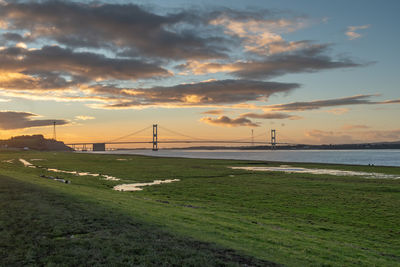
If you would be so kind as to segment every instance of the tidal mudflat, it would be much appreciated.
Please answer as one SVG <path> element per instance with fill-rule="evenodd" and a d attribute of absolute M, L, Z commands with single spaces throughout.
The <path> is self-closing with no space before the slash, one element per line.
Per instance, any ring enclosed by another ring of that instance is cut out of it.
<path fill-rule="evenodd" d="M 321 265 L 340 266 L 395 266 L 400 264 L 400 179 L 384 179 L 372 176 L 377 173 L 385 175 L 400 176 L 400 168 L 370 166 L 291 163 L 286 167 L 281 163 L 257 161 L 168 158 L 160 158 L 132 155 L 110 155 L 71 153 L 53 153 L 26 151 L 19 152 L 5 151 L 0 154 L 0 216 L 2 237 L 0 241 L 0 265 L 27 265 L 37 262 L 42 265 L 74 265 L 112 263 L 116 265 L 144 263 L 199 266 L 224 265 L 272 266 L 276 264 L 291 266 Z M 251 167 L 264 168 L 285 168 L 294 170 L 311 169 L 345 171 L 347 175 L 334 175 L 316 172 L 252 171 L 235 167 Z M 175 181 L 152 186 L 141 186 L 142 190 L 131 192 L 120 192 L 112 189 L 120 184 L 153 184 L 156 180 Z M 49 169 L 72 171 L 57 172 L 58 177 L 72 182 L 67 184 L 44 179 L 39 175 L 53 175 Z M 35 158 L 44 159 L 38 162 L 42 168 L 25 167 L 19 159 L 29 160 Z M 80 170 L 100 176 L 78 176 L 71 170 Z M 105 174 L 121 179 L 120 181 L 101 179 L 100 174 Z M 363 175 L 351 175 L 351 172 L 372 174 L 367 180 Z"/>
<path fill-rule="evenodd" d="M 327 169 L 309 168 L 294 167 L 287 165 L 282 165 L 278 167 L 259 167 L 255 166 L 237 167 L 229 167 L 233 169 L 238 169 L 252 171 L 270 171 L 290 173 L 299 173 L 320 174 L 324 174 L 338 176 L 354 176 L 366 178 L 379 179 L 400 179 L 400 175 L 394 175 L 381 173 L 371 172 L 352 171 L 344 170 Z"/>

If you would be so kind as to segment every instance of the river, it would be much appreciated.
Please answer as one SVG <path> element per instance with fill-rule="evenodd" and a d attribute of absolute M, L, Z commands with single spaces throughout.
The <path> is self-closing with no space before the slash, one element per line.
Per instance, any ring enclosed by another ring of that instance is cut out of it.
<path fill-rule="evenodd" d="M 269 150 L 197 150 L 175 149 L 160 149 L 159 151 L 145 150 L 114 150 L 102 152 L 91 152 L 94 153 L 121 154 L 130 154 L 163 157 L 205 158 L 210 159 L 227 159 L 252 160 L 290 162 L 329 163 L 363 165 L 373 164 L 377 166 L 400 166 L 400 149 L 370 150 L 277 150 L 273 151 Z"/>

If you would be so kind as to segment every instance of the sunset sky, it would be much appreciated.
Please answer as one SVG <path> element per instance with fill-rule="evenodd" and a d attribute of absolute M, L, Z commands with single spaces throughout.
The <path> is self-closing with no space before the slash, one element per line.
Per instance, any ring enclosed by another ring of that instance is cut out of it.
<path fill-rule="evenodd" d="M 276 129 L 278 141 L 310 144 L 400 141 L 400 87 L 399 18 L 400 0 L 374 1 L 358 0 L 348 1 L 300 0 L 195 1 L 114 1 L 110 4 L 94 1 L 0 1 L 0 140 L 23 134 L 42 134 L 52 138 L 52 122 L 57 121 L 57 138 L 66 142 L 111 140 L 157 123 L 166 129 L 203 139 L 231 139 L 250 138 L 252 129 L 258 140 L 265 140 L 271 129 Z M 184 139 L 160 128 L 160 139 Z M 125 140 L 150 140 L 151 128 L 139 135 Z"/>

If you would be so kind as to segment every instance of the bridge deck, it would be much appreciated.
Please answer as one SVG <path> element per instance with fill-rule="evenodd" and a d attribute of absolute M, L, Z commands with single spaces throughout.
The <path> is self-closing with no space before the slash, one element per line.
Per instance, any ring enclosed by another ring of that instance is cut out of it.
<path fill-rule="evenodd" d="M 249 141 L 234 141 L 214 140 L 173 140 L 169 141 L 157 141 L 157 143 L 162 143 L 166 144 L 167 143 L 171 144 L 175 143 L 179 144 L 180 143 L 213 143 L 234 144 L 273 144 L 270 142 L 263 142 L 257 141 L 253 142 Z M 120 142 L 89 142 L 69 143 L 65 145 L 90 145 L 94 143 L 115 144 L 151 144 L 154 142 L 152 141 L 124 141 Z M 283 144 L 288 145 L 292 145 L 294 144 L 286 143 L 281 143 L 277 142 L 276 145 Z"/>

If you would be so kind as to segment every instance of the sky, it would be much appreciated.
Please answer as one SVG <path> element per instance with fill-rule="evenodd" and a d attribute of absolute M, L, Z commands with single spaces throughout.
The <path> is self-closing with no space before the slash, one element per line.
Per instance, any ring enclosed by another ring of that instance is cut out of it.
<path fill-rule="evenodd" d="M 66 142 L 101 142 L 113 140 L 145 128 L 143 132 L 121 140 L 143 141 L 151 139 L 151 124 L 159 124 L 159 140 L 186 139 L 195 138 L 213 140 L 251 139 L 252 130 L 257 141 L 269 140 L 270 129 L 276 129 L 278 142 L 314 144 L 330 144 L 393 141 L 400 141 L 400 125 L 397 118 L 400 113 L 400 82 L 398 45 L 400 37 L 398 33 L 400 2 L 396 0 L 376 1 L 370 0 L 336 1 L 314 0 L 215 1 L 205 0 L 195 2 L 182 0 L 166 1 L 15 1 L 0 0 L 0 140 L 19 135 L 42 134 L 49 138 L 53 135 L 53 121 L 57 126 L 57 139 Z"/>

